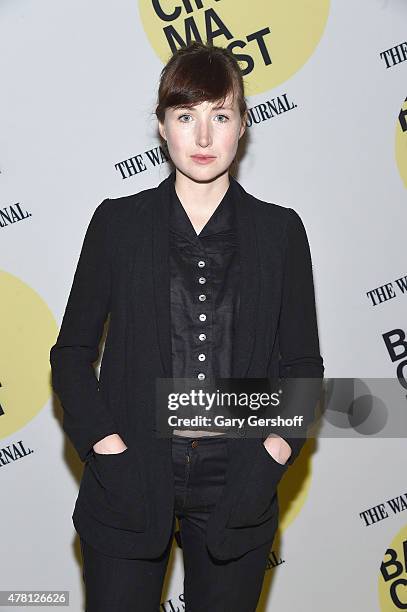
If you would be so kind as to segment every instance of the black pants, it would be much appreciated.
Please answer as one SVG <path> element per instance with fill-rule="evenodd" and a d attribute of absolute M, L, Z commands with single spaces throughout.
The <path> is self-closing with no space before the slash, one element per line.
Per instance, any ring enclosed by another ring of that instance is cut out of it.
<path fill-rule="evenodd" d="M 260 595 L 269 552 L 273 543 L 269 542 L 237 559 L 226 561 L 216 560 L 210 553 L 205 544 L 205 534 L 206 522 L 220 495 L 225 482 L 225 476 L 228 459 L 226 439 L 222 436 L 207 436 L 193 439 L 174 435 L 172 446 L 173 467 L 175 480 L 175 514 L 179 520 L 180 532 L 175 535 L 182 548 L 184 564 L 184 599 L 186 612 L 254 612 Z M 86 612 L 158 612 L 163 584 L 173 540 L 173 532 L 167 547 L 159 558 L 150 560 L 140 559 L 123 559 L 106 556 L 94 549 L 81 539 L 81 547 L 83 562 L 83 576 L 86 592 Z"/>

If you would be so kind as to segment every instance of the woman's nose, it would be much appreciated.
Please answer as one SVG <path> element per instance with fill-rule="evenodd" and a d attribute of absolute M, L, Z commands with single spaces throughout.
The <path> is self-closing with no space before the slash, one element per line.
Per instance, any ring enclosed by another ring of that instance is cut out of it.
<path fill-rule="evenodd" d="M 211 144 L 211 138 L 212 140 L 210 126 L 205 122 L 200 122 L 197 127 L 196 140 L 197 144 L 198 144 L 203 147 L 205 147 Z"/>

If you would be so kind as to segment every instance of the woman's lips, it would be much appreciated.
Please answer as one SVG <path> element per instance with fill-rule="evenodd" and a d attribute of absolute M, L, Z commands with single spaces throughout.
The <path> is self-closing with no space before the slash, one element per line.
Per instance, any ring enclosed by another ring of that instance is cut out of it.
<path fill-rule="evenodd" d="M 191 158 L 196 162 L 200 164 L 207 164 L 211 162 L 216 159 L 214 156 L 206 156 L 196 155 L 192 155 Z"/>

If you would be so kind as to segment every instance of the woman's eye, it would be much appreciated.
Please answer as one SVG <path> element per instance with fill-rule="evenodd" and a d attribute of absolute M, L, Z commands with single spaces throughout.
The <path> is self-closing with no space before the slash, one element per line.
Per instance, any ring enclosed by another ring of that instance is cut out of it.
<path fill-rule="evenodd" d="M 221 117 L 225 120 L 220 121 L 220 123 L 226 123 L 229 119 L 229 117 L 225 115 L 220 114 L 215 117 Z"/>
<path fill-rule="evenodd" d="M 216 121 L 221 123 L 225 123 L 229 121 L 229 117 L 225 115 L 221 114 L 219 114 L 215 116 Z M 179 116 L 178 117 L 178 121 L 185 123 L 189 122 L 189 120 L 193 117 L 189 114 L 183 114 Z"/>

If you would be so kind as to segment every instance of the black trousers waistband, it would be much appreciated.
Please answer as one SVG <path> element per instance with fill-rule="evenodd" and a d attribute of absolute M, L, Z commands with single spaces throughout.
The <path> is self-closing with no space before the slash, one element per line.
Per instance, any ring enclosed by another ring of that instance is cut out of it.
<path fill-rule="evenodd" d="M 183 436 L 175 434 L 172 437 L 173 444 L 182 445 L 186 447 L 201 445 L 214 444 L 219 443 L 224 444 L 228 438 L 224 435 L 210 436 L 199 436 L 195 438 L 191 436 Z"/>

